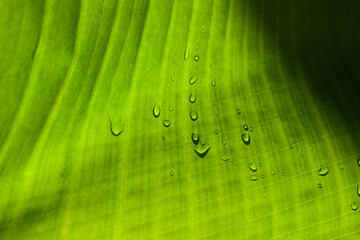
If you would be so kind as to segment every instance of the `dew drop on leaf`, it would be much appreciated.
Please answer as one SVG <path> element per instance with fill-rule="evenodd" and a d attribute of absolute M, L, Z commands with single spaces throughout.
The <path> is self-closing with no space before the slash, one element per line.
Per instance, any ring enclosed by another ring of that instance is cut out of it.
<path fill-rule="evenodd" d="M 192 111 L 191 110 L 190 115 L 191 120 L 196 121 L 198 118 L 198 113 L 196 111 Z"/>
<path fill-rule="evenodd" d="M 191 103 L 195 103 L 196 99 L 196 94 L 195 93 L 191 93 L 189 97 L 190 104 Z"/>
<path fill-rule="evenodd" d="M 242 135 L 242 139 L 245 144 L 248 145 L 250 144 L 250 135 L 247 133 L 243 133 Z"/>
<path fill-rule="evenodd" d="M 243 127 L 245 131 L 248 131 L 248 125 L 246 124 L 244 124 Z"/>
<path fill-rule="evenodd" d="M 251 163 L 250 162 L 248 166 L 251 171 L 256 172 L 258 169 L 256 163 L 252 162 Z"/>
<path fill-rule="evenodd" d="M 212 86 L 214 87 L 216 84 L 216 80 L 214 80 L 216 79 L 212 80 Z"/>
<path fill-rule="evenodd" d="M 241 112 L 241 109 L 238 108 L 237 111 L 237 112 L 240 116 Z"/>
<path fill-rule="evenodd" d="M 189 84 L 192 85 L 197 81 L 197 77 L 196 76 L 192 76 L 189 81 Z"/>
<path fill-rule="evenodd" d="M 159 105 L 155 104 L 153 108 L 153 114 L 155 118 L 158 118 L 160 116 L 161 110 Z"/>
<path fill-rule="evenodd" d="M 187 47 L 184 54 L 184 58 L 186 62 L 189 58 L 190 52 L 189 54 L 189 50 Z"/>
<path fill-rule="evenodd" d="M 191 136 L 193 143 L 196 145 L 199 143 L 200 137 L 198 133 L 197 132 L 193 132 Z"/>
<path fill-rule="evenodd" d="M 257 175 L 254 174 L 250 176 L 250 180 L 253 181 L 257 181 L 258 179 Z"/>
<path fill-rule="evenodd" d="M 326 166 L 322 166 L 318 171 L 318 174 L 321 176 L 326 176 L 327 175 L 329 171 L 327 167 Z"/>
<path fill-rule="evenodd" d="M 322 188 L 322 184 L 320 183 L 318 183 L 318 188 Z"/>
<path fill-rule="evenodd" d="M 199 56 L 197 55 L 195 55 L 194 59 L 195 61 L 199 61 Z"/>
<path fill-rule="evenodd" d="M 172 171 L 170 171 L 170 175 L 173 176 L 174 174 L 174 172 Z"/>
<path fill-rule="evenodd" d="M 351 205 L 351 209 L 355 211 L 358 209 L 358 206 L 356 202 L 353 202 Z"/>
<path fill-rule="evenodd" d="M 171 125 L 171 121 L 169 120 L 163 120 L 163 124 L 165 127 L 169 127 Z"/>
<path fill-rule="evenodd" d="M 198 144 L 194 149 L 194 150 L 196 153 L 200 158 L 204 158 L 207 154 L 209 151 L 211 147 L 210 148 L 209 144 L 205 144 L 207 143 L 203 144 Z"/>

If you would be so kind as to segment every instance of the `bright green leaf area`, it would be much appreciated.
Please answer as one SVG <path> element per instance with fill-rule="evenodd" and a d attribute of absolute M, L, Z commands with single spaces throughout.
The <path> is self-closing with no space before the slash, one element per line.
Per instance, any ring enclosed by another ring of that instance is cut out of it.
<path fill-rule="evenodd" d="M 0 0 L 0 239 L 122 239 L 360 239 L 360 214 L 359 206 L 360 158 L 360 30 L 359 23 L 360 1 L 320 0 L 262 0 L 256 1 L 232 0 Z"/>

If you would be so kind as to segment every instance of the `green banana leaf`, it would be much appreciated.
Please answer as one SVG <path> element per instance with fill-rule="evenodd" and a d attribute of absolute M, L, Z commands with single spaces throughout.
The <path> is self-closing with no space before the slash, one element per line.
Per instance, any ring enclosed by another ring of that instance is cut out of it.
<path fill-rule="evenodd" d="M 360 189 L 360 26 L 359 22 L 360 1 L 320 0 L 252 0 L 10 0 L 0 0 L 0 239 L 283 239 L 360 239 Z"/>

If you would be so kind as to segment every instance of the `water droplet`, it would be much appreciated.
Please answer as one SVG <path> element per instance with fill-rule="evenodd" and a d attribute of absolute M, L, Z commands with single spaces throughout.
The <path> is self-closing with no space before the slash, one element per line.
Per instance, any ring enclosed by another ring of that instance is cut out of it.
<path fill-rule="evenodd" d="M 141 132 L 141 128 L 138 128 L 138 131 Z"/>
<path fill-rule="evenodd" d="M 273 175 L 275 175 L 276 172 L 274 170 L 270 173 Z"/>
<path fill-rule="evenodd" d="M 214 87 L 216 84 L 216 80 L 214 80 L 216 79 L 212 80 L 212 86 Z"/>
<path fill-rule="evenodd" d="M 191 120 L 196 121 L 198 118 L 198 113 L 194 111 L 192 111 L 191 110 L 190 115 Z"/>
<path fill-rule="evenodd" d="M 318 174 L 321 176 L 326 176 L 327 175 L 329 171 L 327 167 L 326 166 L 322 166 L 318 171 Z"/>
<path fill-rule="evenodd" d="M 290 149 L 293 149 L 293 144 L 290 144 Z"/>
<path fill-rule="evenodd" d="M 63 172 L 61 172 L 60 175 L 60 177 L 63 177 Z"/>
<path fill-rule="evenodd" d="M 241 109 L 237 109 L 237 112 L 240 116 L 241 112 Z"/>
<path fill-rule="evenodd" d="M 310 150 L 313 150 L 313 147 L 311 145 Z"/>
<path fill-rule="evenodd" d="M 189 74 L 193 73 L 191 72 L 193 71 L 189 70 Z"/>
<path fill-rule="evenodd" d="M 165 140 L 166 139 L 165 136 L 162 136 L 162 140 Z"/>
<path fill-rule="evenodd" d="M 211 147 L 207 144 L 198 144 L 195 148 L 194 146 L 194 150 L 196 153 L 200 158 L 204 158 L 207 154 L 209 151 Z"/>
<path fill-rule="evenodd" d="M 222 159 L 223 161 L 227 161 L 230 160 L 230 156 L 226 154 L 224 155 L 223 155 Z"/>
<path fill-rule="evenodd" d="M 212 68 L 214 66 L 211 64 L 210 63 L 209 68 Z"/>
<path fill-rule="evenodd" d="M 205 33 L 204 29 L 202 29 L 201 32 L 203 35 Z"/>
<path fill-rule="evenodd" d="M 199 77 L 203 76 L 202 75 L 202 73 L 199 73 Z"/>
<path fill-rule="evenodd" d="M 169 127 L 171 125 L 171 121 L 169 120 L 163 120 L 163 124 L 165 127 Z"/>
<path fill-rule="evenodd" d="M 353 202 L 351 205 L 351 209 L 355 211 L 358 209 L 358 206 L 356 202 Z"/>
<path fill-rule="evenodd" d="M 254 174 L 250 176 L 250 180 L 253 181 L 257 181 L 258 179 L 257 175 Z"/>
<path fill-rule="evenodd" d="M 192 85 L 197 81 L 197 77 L 196 76 L 192 76 L 189 81 L 190 85 Z"/>
<path fill-rule="evenodd" d="M 300 156 L 303 157 L 303 156 L 302 152 Z"/>
<path fill-rule="evenodd" d="M 250 163 L 249 163 L 248 167 L 249 167 L 251 171 L 256 172 L 258 169 L 256 163 L 252 162 Z"/>
<path fill-rule="evenodd" d="M 191 93 L 189 97 L 190 104 L 191 103 L 195 103 L 196 99 L 196 94 L 195 93 Z"/>
<path fill-rule="evenodd" d="M 342 164 L 340 164 L 339 167 L 340 170 L 343 170 L 344 169 L 344 165 Z"/>
<path fill-rule="evenodd" d="M 197 55 L 195 55 L 194 58 L 195 61 L 199 61 L 199 56 Z"/>
<path fill-rule="evenodd" d="M 218 133 L 217 129 L 216 131 L 215 129 L 214 134 L 217 135 Z"/>
<path fill-rule="evenodd" d="M 153 114 L 155 118 L 158 118 L 160 115 L 161 111 L 160 106 L 156 104 L 155 106 L 154 104 L 153 110 Z"/>
<path fill-rule="evenodd" d="M 225 138 L 222 139 L 222 144 L 225 145 L 227 144 L 227 142 Z"/>
<path fill-rule="evenodd" d="M 262 163 L 259 163 L 259 167 L 262 167 Z"/>
<path fill-rule="evenodd" d="M 285 172 L 283 171 L 282 170 L 281 176 L 285 176 Z"/>
<path fill-rule="evenodd" d="M 250 127 L 249 130 L 251 132 L 253 132 L 253 128 Z"/>
<path fill-rule="evenodd" d="M 196 146 L 199 142 L 199 134 L 197 132 L 193 132 L 191 136 L 193 142 Z"/>
<path fill-rule="evenodd" d="M 320 183 L 318 183 L 318 187 L 321 188 L 322 188 L 322 184 Z"/>
<path fill-rule="evenodd" d="M 170 175 L 173 176 L 174 174 L 174 172 L 172 171 L 170 171 Z"/>
<path fill-rule="evenodd" d="M 196 44 L 195 49 L 198 50 L 199 48 L 198 44 L 197 46 Z"/>
<path fill-rule="evenodd" d="M 171 79 L 173 82 L 175 80 L 175 76 L 172 76 Z"/>
<path fill-rule="evenodd" d="M 173 111 L 173 107 L 169 107 L 169 111 Z"/>
<path fill-rule="evenodd" d="M 357 193 L 360 198 L 360 183 L 358 183 L 357 186 Z"/>
<path fill-rule="evenodd" d="M 262 178 L 266 177 L 264 176 L 266 175 L 262 175 Z"/>
<path fill-rule="evenodd" d="M 184 54 L 184 59 L 187 61 L 189 58 L 190 52 L 189 54 L 189 50 L 187 47 Z"/>
<path fill-rule="evenodd" d="M 250 135 L 247 133 L 243 133 L 242 135 L 242 139 L 245 144 L 248 145 L 250 144 Z"/>
<path fill-rule="evenodd" d="M 124 130 L 123 128 L 121 131 L 117 132 L 117 133 L 113 131 L 112 127 L 112 123 L 110 119 L 110 130 L 113 136 L 119 136 Z"/>
<path fill-rule="evenodd" d="M 245 131 L 248 131 L 248 125 L 246 124 L 244 124 L 243 127 Z"/>
<path fill-rule="evenodd" d="M 357 159 L 357 163 L 360 167 L 360 159 Z"/>

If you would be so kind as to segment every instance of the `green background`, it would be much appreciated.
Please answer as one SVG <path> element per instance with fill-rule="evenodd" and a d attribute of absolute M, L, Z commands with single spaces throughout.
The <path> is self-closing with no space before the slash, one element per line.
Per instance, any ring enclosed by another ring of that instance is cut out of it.
<path fill-rule="evenodd" d="M 0 239 L 360 239 L 360 210 L 352 210 L 351 203 L 360 204 L 357 188 L 360 178 L 360 166 L 356 163 L 360 155 L 360 109 L 359 78 L 360 32 L 359 23 L 360 1 L 320 0 L 251 0 L 118 0 L 0 0 Z M 195 154 L 191 134 L 195 131 L 199 133 L 201 143 L 212 147 L 203 159 Z M 252 127 L 250 146 L 243 143 L 244 123 Z M 152 113 L 154 104 L 160 105 L 161 113 L 157 119 Z M 330 172 L 325 176 L 319 176 L 318 169 L 327 167 Z M 110 120 L 115 133 L 124 130 L 117 138 L 110 133 Z M 198 112 L 198 120 L 192 121 L 190 117 L 190 111 Z M 196 103 L 189 103 L 190 93 L 196 94 Z M 253 173 L 249 168 L 251 162 L 259 169 Z M 196 76 L 198 80 L 191 86 L 188 79 Z M 163 126 L 163 119 L 172 121 L 169 127 Z"/>

